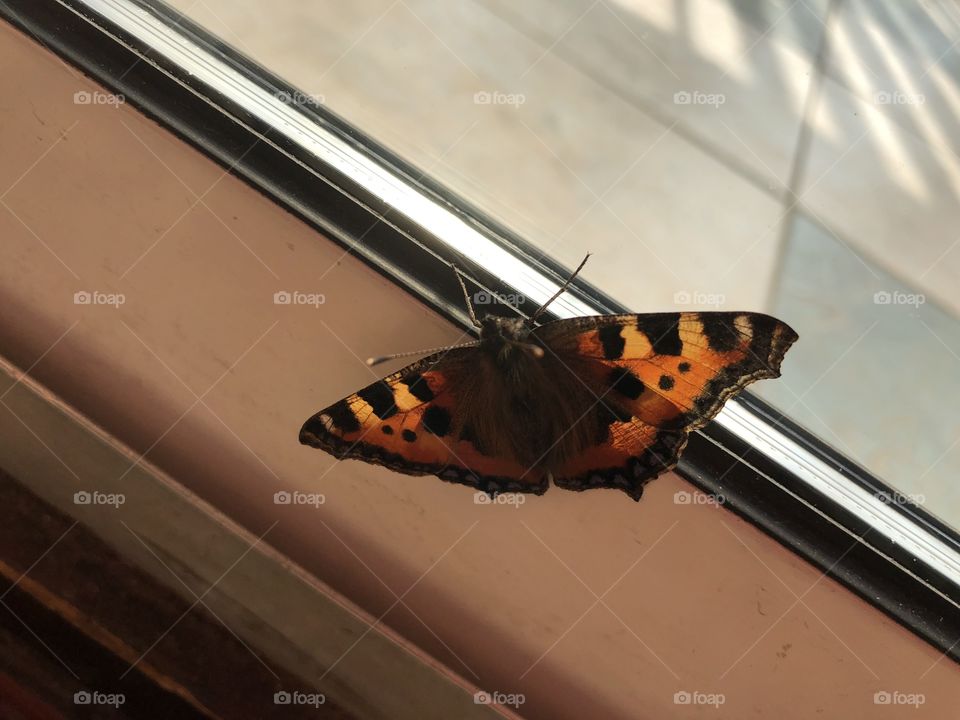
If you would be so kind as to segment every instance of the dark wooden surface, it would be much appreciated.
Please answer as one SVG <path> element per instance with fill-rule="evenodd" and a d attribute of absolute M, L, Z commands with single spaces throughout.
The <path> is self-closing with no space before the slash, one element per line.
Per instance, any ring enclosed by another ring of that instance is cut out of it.
<path fill-rule="evenodd" d="M 274 694 L 281 691 L 322 692 L 278 667 L 267 667 L 199 603 L 195 606 L 126 561 L 83 526 L 53 509 L 0 469 L 0 710 L 5 718 L 301 718 L 355 718 L 328 699 L 320 707 L 274 703 Z M 75 692 L 123 693 L 124 701 L 120 706 L 75 703 Z"/>

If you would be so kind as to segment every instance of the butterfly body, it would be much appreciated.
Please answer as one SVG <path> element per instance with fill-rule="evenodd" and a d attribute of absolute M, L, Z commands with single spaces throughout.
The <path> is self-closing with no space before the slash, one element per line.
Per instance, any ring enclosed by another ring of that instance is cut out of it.
<path fill-rule="evenodd" d="M 433 474 L 445 480 L 469 485 L 488 492 L 546 492 L 549 480 L 566 489 L 617 488 L 638 500 L 646 483 L 675 465 L 690 432 L 711 420 L 728 398 L 756 379 L 778 376 L 781 359 L 797 334 L 780 320 L 757 313 L 687 313 L 591 316 L 536 325 L 531 320 L 489 316 L 480 321 L 479 343 L 436 353 L 368 386 L 311 417 L 301 429 L 300 441 L 341 458 L 357 458 L 411 475 Z"/>
<path fill-rule="evenodd" d="M 586 422 L 579 422 L 594 399 L 584 386 L 566 372 L 559 359 L 535 336 L 533 323 L 524 319 L 509 319 L 490 316 L 481 320 L 480 341 L 478 347 L 479 363 L 468 360 L 464 375 L 473 374 L 472 378 L 463 377 L 459 384 L 469 389 L 464 395 L 471 399 L 461 404 L 462 426 L 477 449 L 489 455 L 510 458 L 529 469 L 527 476 L 536 480 L 535 485 L 562 465 L 564 461 L 597 439 L 598 431 Z"/>

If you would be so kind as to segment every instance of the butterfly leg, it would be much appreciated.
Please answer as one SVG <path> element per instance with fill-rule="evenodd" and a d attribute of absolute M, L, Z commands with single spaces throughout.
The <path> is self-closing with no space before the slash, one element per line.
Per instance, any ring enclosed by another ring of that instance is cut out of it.
<path fill-rule="evenodd" d="M 463 278 L 462 274 L 456 266 L 452 266 L 454 270 L 459 283 L 463 292 L 466 306 L 469 316 L 474 326 L 480 328 L 482 327 L 476 316 L 472 303 Z"/>

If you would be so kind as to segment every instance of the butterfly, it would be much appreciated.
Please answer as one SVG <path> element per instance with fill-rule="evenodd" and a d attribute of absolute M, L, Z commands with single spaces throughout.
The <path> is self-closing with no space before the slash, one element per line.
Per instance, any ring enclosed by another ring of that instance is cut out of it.
<path fill-rule="evenodd" d="M 537 324 L 537 317 L 566 289 L 590 256 L 531 318 L 488 316 L 477 320 L 462 278 L 457 272 L 472 322 L 480 329 L 478 342 L 442 349 L 340 400 L 310 417 L 300 430 L 299 441 L 343 459 L 358 459 L 409 475 L 434 475 L 443 480 L 470 486 L 491 495 L 510 492 L 543 494 L 552 482 L 563 489 L 617 488 L 638 501 L 647 483 L 676 465 L 690 433 L 716 417 L 725 401 L 758 379 L 779 377 L 780 362 L 798 336 L 788 325 L 770 315 L 748 312 L 680 312 L 579 317 Z M 367 361 L 372 365 L 397 355 Z"/>

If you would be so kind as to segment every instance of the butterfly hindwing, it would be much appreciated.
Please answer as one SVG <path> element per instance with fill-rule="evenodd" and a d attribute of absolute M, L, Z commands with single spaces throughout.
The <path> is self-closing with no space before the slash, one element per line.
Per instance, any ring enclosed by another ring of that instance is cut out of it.
<path fill-rule="evenodd" d="M 587 448 L 562 466 L 553 477 L 557 487 L 577 491 L 603 487 L 620 489 L 636 500 L 640 500 L 645 484 L 674 466 L 687 442 L 687 433 L 661 430 L 633 418 L 624 421 L 614 421 L 609 425 L 607 438 L 600 444 Z"/>
<path fill-rule="evenodd" d="M 567 369 L 566 381 L 579 380 L 587 386 L 596 400 L 590 413 L 609 429 L 599 443 L 584 449 L 554 473 L 556 485 L 568 488 L 617 487 L 638 499 L 644 483 L 676 464 L 689 432 L 702 426 L 717 414 L 725 401 L 756 379 L 779 376 L 781 358 L 798 336 L 787 325 L 769 316 L 756 313 L 716 312 L 690 312 L 590 317 L 556 321 L 536 329 L 533 334 Z"/>
<path fill-rule="evenodd" d="M 410 475 L 435 475 L 447 481 L 465 484 L 489 492 L 531 492 L 540 494 L 547 489 L 542 473 L 532 472 L 512 459 L 481 454 L 465 430 L 462 384 L 459 380 L 469 369 L 476 350 L 457 348 L 432 355 L 374 383 L 320 411 L 306 421 L 300 433 L 301 443 L 325 450 L 339 459 L 354 458 Z"/>

